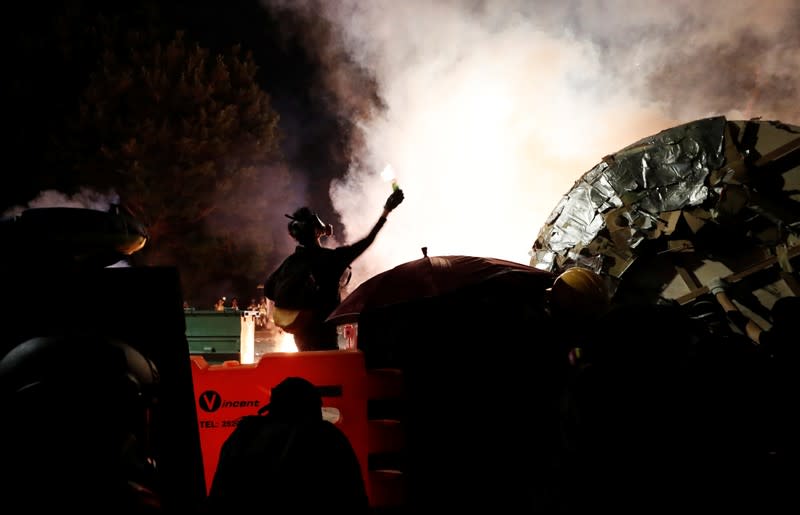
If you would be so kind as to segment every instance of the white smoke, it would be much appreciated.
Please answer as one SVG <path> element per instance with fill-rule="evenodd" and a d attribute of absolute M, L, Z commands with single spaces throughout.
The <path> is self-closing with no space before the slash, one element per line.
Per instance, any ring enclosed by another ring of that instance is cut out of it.
<path fill-rule="evenodd" d="M 798 10 L 793 0 L 739 1 L 526 1 L 341 0 L 336 2 L 265 2 L 271 6 L 314 8 L 337 28 L 350 57 L 375 76 L 386 111 L 359 121 L 366 143 L 364 155 L 354 156 L 352 169 L 331 187 L 332 202 L 345 224 L 347 241 L 363 236 L 375 221 L 391 188 L 379 175 L 391 163 L 407 199 L 391 216 L 383 232 L 355 267 L 353 285 L 380 271 L 421 256 L 420 247 L 427 246 L 431 255 L 458 254 L 494 256 L 528 264 L 530 248 L 547 216 L 576 180 L 605 156 L 638 140 L 680 123 L 719 114 L 735 119 L 756 116 L 792 123 L 800 114 L 796 89 L 800 81 L 800 46 Z M 354 95 L 338 76 L 328 82 L 333 95 Z"/>
<path fill-rule="evenodd" d="M 71 195 L 55 190 L 46 190 L 41 192 L 26 205 L 15 206 L 6 211 L 0 218 L 10 218 L 21 215 L 26 209 L 34 209 L 60 207 L 90 209 L 100 211 L 108 211 L 112 204 L 119 204 L 119 197 L 115 192 L 103 193 L 87 188 L 82 188 L 76 193 Z M 111 268 L 123 268 L 131 266 L 127 260 L 121 260 L 109 266 Z"/>
<path fill-rule="evenodd" d="M 4 218 L 17 216 L 27 209 L 58 207 L 80 208 L 104 211 L 108 211 L 112 204 L 119 204 L 119 196 L 115 193 L 104 193 L 86 188 L 82 188 L 77 193 L 70 195 L 54 190 L 48 190 L 40 192 L 37 196 L 26 205 L 21 205 L 13 207 L 6 211 L 2 216 Z"/>

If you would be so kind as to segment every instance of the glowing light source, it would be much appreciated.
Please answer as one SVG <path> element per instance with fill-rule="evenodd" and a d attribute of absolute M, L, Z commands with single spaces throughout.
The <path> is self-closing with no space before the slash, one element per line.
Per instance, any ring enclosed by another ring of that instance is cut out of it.
<path fill-rule="evenodd" d="M 284 332 L 282 331 L 278 339 L 278 343 L 277 347 L 276 352 L 298 352 L 297 346 L 296 346 L 293 335 L 290 333 Z"/>
<path fill-rule="evenodd" d="M 380 174 L 382 179 L 386 181 L 394 180 L 396 177 L 394 170 L 390 163 L 386 165 L 386 166 Z"/>
<path fill-rule="evenodd" d="M 381 173 L 381 178 L 385 181 L 391 181 L 391 185 L 393 190 L 398 190 L 399 186 L 396 179 L 396 175 L 394 170 L 391 164 L 387 164 Z"/>

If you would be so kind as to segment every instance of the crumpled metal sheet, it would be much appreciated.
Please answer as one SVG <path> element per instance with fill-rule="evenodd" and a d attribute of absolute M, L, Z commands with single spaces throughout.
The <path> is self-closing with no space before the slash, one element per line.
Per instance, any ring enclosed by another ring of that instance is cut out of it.
<path fill-rule="evenodd" d="M 800 128 L 777 121 L 730 121 L 722 117 L 712 117 L 677 126 L 640 140 L 605 158 L 582 176 L 560 200 L 541 229 L 530 253 L 532 266 L 557 273 L 575 265 L 588 267 L 617 282 L 633 263 L 644 255 L 668 253 L 694 253 L 693 238 L 703 238 L 708 225 L 734 227 L 738 235 L 744 235 L 760 250 L 746 249 L 748 253 L 761 257 L 771 255 L 778 246 L 792 247 L 800 242 Z M 726 263 L 732 271 L 743 264 L 741 249 L 734 248 Z M 708 261 L 709 256 L 695 254 L 695 258 Z"/>
<path fill-rule="evenodd" d="M 553 271 L 559 268 L 559 262 L 570 258 L 569 254 L 581 255 L 580 251 L 590 244 L 606 226 L 605 213 L 624 206 L 626 211 L 617 215 L 625 218 L 630 228 L 625 244 L 633 249 L 646 238 L 645 232 L 653 228 L 659 221 L 659 213 L 702 203 L 708 196 L 707 178 L 712 170 L 719 168 L 724 162 L 724 137 L 726 122 L 725 117 L 714 117 L 685 124 L 643 139 L 607 157 L 580 178 L 554 209 L 542 229 L 531 253 L 533 266 Z"/>

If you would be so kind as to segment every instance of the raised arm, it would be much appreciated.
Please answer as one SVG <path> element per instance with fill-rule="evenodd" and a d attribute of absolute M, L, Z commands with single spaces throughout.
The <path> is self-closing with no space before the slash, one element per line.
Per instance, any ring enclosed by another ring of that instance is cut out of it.
<path fill-rule="evenodd" d="M 396 189 L 387 199 L 383 211 L 381 215 L 371 230 L 365 237 L 350 245 L 340 248 L 345 254 L 345 258 L 348 263 L 351 262 L 361 255 L 374 241 L 377 235 L 383 227 L 387 220 L 388 215 L 404 200 L 404 194 L 402 189 Z"/>

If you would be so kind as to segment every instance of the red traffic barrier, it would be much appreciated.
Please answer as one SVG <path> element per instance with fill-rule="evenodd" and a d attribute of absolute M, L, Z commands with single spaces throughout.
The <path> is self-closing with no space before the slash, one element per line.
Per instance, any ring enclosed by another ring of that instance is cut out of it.
<path fill-rule="evenodd" d="M 359 350 L 346 351 L 325 351 L 265 354 L 256 364 L 240 364 L 234 360 L 211 366 L 202 356 L 191 356 L 193 379 L 206 486 L 209 491 L 218 462 L 220 449 L 242 416 L 256 414 L 259 408 L 269 402 L 270 389 L 287 377 L 302 377 L 314 384 L 322 394 L 324 417 L 336 424 L 348 438 L 360 462 L 367 491 L 371 496 L 368 472 L 367 380 L 363 354 Z"/>

